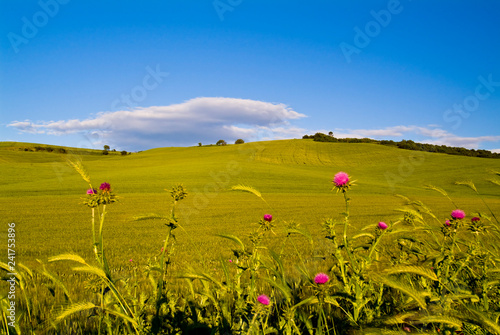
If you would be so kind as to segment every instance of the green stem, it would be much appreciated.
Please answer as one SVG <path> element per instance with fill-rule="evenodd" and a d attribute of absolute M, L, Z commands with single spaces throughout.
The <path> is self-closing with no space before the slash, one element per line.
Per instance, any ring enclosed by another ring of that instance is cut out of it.
<path fill-rule="evenodd" d="M 92 208 L 92 219 L 91 217 L 92 229 L 93 246 L 93 250 L 97 261 L 100 263 L 98 255 L 97 248 L 95 232 L 95 208 Z"/>
<path fill-rule="evenodd" d="M 383 230 L 381 234 L 375 240 L 374 244 L 372 246 L 368 256 L 368 263 L 370 263 L 371 259 L 371 257 L 381 239 L 381 238 L 385 232 L 385 230 Z"/>
<path fill-rule="evenodd" d="M 343 239 L 344 243 L 344 247 L 348 256 L 351 266 L 352 270 L 356 273 L 358 272 L 356 270 L 357 266 L 353 259 L 350 251 L 349 248 L 347 237 L 347 230 L 349 222 L 349 198 L 347 198 L 347 196 L 346 192 L 343 192 L 344 197 L 346 206 L 345 218 L 344 223 Z"/>

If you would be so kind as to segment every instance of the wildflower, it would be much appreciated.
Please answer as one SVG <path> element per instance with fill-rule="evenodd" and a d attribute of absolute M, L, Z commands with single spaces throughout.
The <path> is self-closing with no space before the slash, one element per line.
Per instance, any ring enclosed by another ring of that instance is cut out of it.
<path fill-rule="evenodd" d="M 264 295 L 259 295 L 257 299 L 258 301 L 259 302 L 264 305 L 268 305 L 270 304 L 270 300 L 268 296 Z"/>
<path fill-rule="evenodd" d="M 100 185 L 100 190 L 104 191 L 105 192 L 109 192 L 111 188 L 109 183 L 105 182 Z"/>
<path fill-rule="evenodd" d="M 272 221 L 272 215 L 270 214 L 265 214 L 264 216 L 264 220 L 270 222 Z"/>
<path fill-rule="evenodd" d="M 233 262 L 232 259 L 227 260 L 231 263 Z"/>
<path fill-rule="evenodd" d="M 92 189 L 88 189 L 86 193 L 89 195 L 96 194 L 97 194 L 97 190 L 95 189 L 90 188 Z"/>
<path fill-rule="evenodd" d="M 339 172 L 334 176 L 333 183 L 334 183 L 336 187 L 340 187 L 347 186 L 347 185 L 349 181 L 349 177 L 347 173 L 343 172 Z"/>
<path fill-rule="evenodd" d="M 129 259 L 129 262 L 132 262 L 133 260 L 134 259 Z"/>
<path fill-rule="evenodd" d="M 476 222 L 480 221 L 480 218 L 478 217 L 473 217 L 471 220 L 471 222 L 475 223 Z"/>
<path fill-rule="evenodd" d="M 329 281 L 329 276 L 327 274 L 323 273 L 319 273 L 315 276 L 314 281 L 317 284 L 324 284 Z"/>
<path fill-rule="evenodd" d="M 465 216 L 465 212 L 463 210 L 457 209 L 452 211 L 451 215 L 453 219 L 463 219 Z"/>
<path fill-rule="evenodd" d="M 381 228 L 379 229 L 384 230 L 388 228 L 388 225 L 386 223 L 381 221 L 381 222 L 378 223 L 378 228 Z"/>
<path fill-rule="evenodd" d="M 450 220 L 446 220 L 445 223 L 446 226 L 450 226 L 451 225 Z"/>

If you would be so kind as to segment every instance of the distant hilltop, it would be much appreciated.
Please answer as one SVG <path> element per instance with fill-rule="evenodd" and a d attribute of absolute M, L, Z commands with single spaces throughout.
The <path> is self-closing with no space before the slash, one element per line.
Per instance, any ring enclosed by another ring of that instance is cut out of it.
<path fill-rule="evenodd" d="M 468 149 L 461 147 L 451 147 L 444 145 L 437 145 L 415 142 L 411 140 L 403 140 L 398 142 L 390 140 L 376 140 L 368 138 L 336 138 L 331 133 L 328 135 L 321 133 L 317 133 L 313 135 L 304 135 L 302 139 L 313 139 L 314 141 L 323 142 L 350 143 L 369 143 L 385 145 L 410 150 L 431 152 L 434 153 L 443 153 L 453 155 L 457 155 L 473 157 L 490 158 L 500 158 L 500 154 L 485 150 L 481 150 Z"/>

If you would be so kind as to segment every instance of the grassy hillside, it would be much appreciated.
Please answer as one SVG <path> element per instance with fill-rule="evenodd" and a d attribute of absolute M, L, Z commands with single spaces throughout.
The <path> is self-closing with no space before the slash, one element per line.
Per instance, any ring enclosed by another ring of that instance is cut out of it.
<path fill-rule="evenodd" d="M 332 179 L 335 173 L 342 170 L 350 174 L 357 182 L 351 193 L 354 229 L 379 220 L 397 220 L 398 214 L 393 210 L 403 205 L 403 201 L 392 194 L 398 193 L 425 201 L 443 217 L 449 214 L 451 204 L 447 199 L 434 192 L 423 189 L 423 184 L 430 183 L 446 189 L 458 205 L 467 211 L 487 209 L 469 188 L 453 185 L 456 180 L 472 180 L 494 210 L 499 211 L 498 187 L 486 181 L 491 170 L 500 171 L 500 160 L 415 152 L 372 144 L 320 143 L 308 139 L 248 143 L 239 145 L 178 148 L 160 148 L 125 156 L 113 155 L 88 155 L 86 150 L 71 149 L 65 154 L 12 150 L 14 145 L 0 145 L 0 208 L 3 219 L 17 223 L 20 230 L 19 247 L 27 261 L 70 250 L 83 253 L 88 252 L 89 234 L 89 209 L 79 204 L 88 186 L 75 171 L 66 164 L 65 159 L 81 159 L 89 172 L 95 186 L 108 181 L 121 199 L 116 205 L 110 206 L 106 229 L 108 245 L 115 247 L 116 261 L 123 262 L 132 257 L 147 258 L 147 253 L 138 254 L 138 250 L 153 252 L 162 241 L 163 223 L 152 221 L 133 221 L 134 215 L 153 212 L 167 213 L 169 209 L 169 197 L 165 189 L 182 182 L 191 194 L 181 205 L 179 213 L 191 240 L 201 246 L 223 245 L 213 234 L 224 232 L 244 235 L 264 213 L 271 213 L 281 222 L 294 220 L 315 234 L 320 234 L 320 222 L 326 217 L 338 217 L 343 208 L 343 198 L 332 191 Z M 230 187 L 237 184 L 250 185 L 259 190 L 270 205 L 247 193 L 229 191 Z M 186 235 L 179 243 L 189 243 Z"/>

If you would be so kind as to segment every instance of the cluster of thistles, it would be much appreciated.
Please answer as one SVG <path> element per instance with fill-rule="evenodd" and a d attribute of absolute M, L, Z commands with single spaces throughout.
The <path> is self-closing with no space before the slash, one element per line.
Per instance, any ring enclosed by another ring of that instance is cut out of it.
<path fill-rule="evenodd" d="M 87 197 L 84 202 L 84 204 L 92 208 L 96 207 L 101 204 L 103 205 L 112 203 L 116 201 L 115 195 L 112 193 L 110 183 L 105 182 L 100 185 L 99 190 L 94 189 L 96 188 L 91 188 L 86 191 Z"/>

